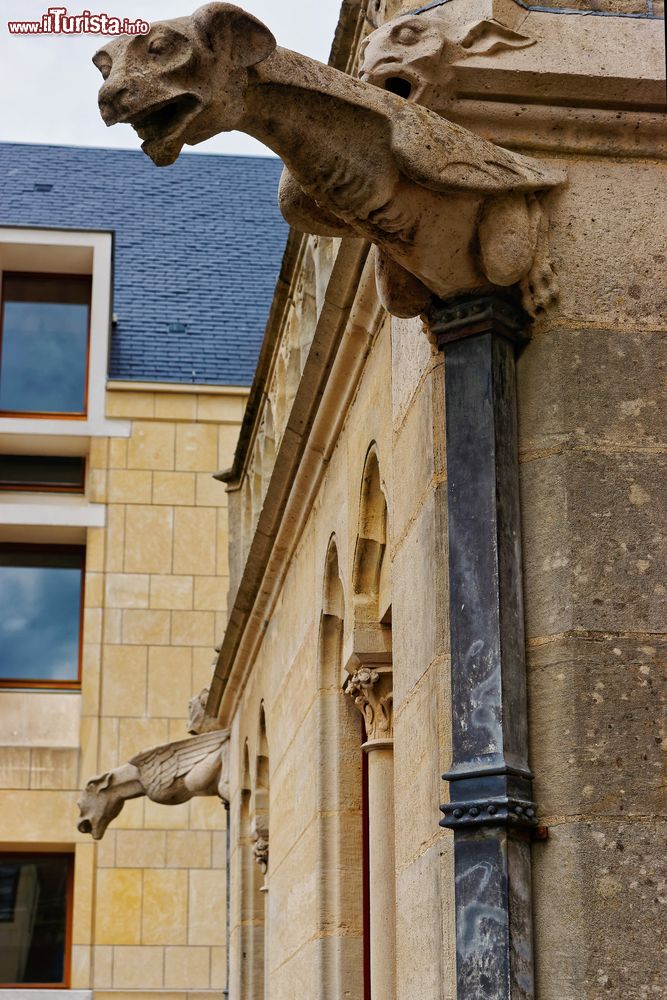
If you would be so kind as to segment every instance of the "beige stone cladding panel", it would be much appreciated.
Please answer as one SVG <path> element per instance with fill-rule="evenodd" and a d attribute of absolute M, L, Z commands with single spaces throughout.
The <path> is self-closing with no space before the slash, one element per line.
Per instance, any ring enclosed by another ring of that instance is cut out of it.
<path fill-rule="evenodd" d="M 188 698 L 209 681 L 213 647 L 222 630 L 227 584 L 216 574 L 227 558 L 219 549 L 226 544 L 226 499 L 224 489 L 211 475 L 230 462 L 245 399 L 193 394 L 114 392 L 108 395 L 111 411 L 133 419 L 129 441 L 109 441 L 108 525 L 99 568 L 103 570 L 101 677 L 97 698 L 92 687 L 84 700 L 85 722 L 95 723 L 99 712 L 99 757 L 85 775 L 122 763 L 142 748 L 183 737 Z M 199 800 L 168 809 L 142 799 L 129 802 L 97 848 L 94 894 L 93 948 L 78 963 L 89 967 L 87 986 L 114 991 L 114 997 L 147 996 L 146 991 L 161 990 L 160 997 L 184 1000 L 195 990 L 223 989 L 227 975 L 224 941 L 225 859 L 225 814 L 219 803 Z"/>

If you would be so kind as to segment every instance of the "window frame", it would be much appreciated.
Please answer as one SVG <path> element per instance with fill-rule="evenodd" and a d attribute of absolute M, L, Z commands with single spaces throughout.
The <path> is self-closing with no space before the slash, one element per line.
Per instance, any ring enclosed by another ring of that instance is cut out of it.
<path fill-rule="evenodd" d="M 7 457 L 11 458 L 28 459 L 34 458 L 36 461 L 42 459 L 75 458 L 80 460 L 82 473 L 80 485 L 74 485 L 18 482 L 12 483 L 0 481 L 0 492 L 25 493 L 63 493 L 72 495 L 85 495 L 86 478 L 88 470 L 86 456 L 31 455 L 25 454 L 8 455 L 2 452 L 0 459 Z"/>
<path fill-rule="evenodd" d="M 74 905 L 74 886 L 75 854 L 71 849 L 63 851 L 44 850 L 20 851 L 0 850 L 0 865 L 4 858 L 11 858 L 20 859 L 29 863 L 31 859 L 39 859 L 59 857 L 66 857 L 67 863 L 64 958 L 63 967 L 63 981 L 56 983 L 44 982 L 4 983 L 0 980 L 0 990 L 9 989 L 39 989 L 43 990 L 54 989 L 69 989 L 71 984 L 72 946 L 73 913 Z"/>
<path fill-rule="evenodd" d="M 92 292 L 92 275 L 66 272 L 6 270 L 2 272 L 2 281 L 0 289 L 0 360 L 2 356 L 4 325 L 5 288 L 7 278 L 40 278 L 44 277 L 67 280 L 76 279 L 80 280 L 84 278 L 88 280 L 88 297 L 87 304 L 88 310 L 86 340 L 85 378 L 83 410 L 73 413 L 62 411 L 21 411 L 0 409 L 0 418 L 13 418 L 47 420 L 67 420 L 84 421 L 88 420 L 89 387 L 91 344 Z"/>
<path fill-rule="evenodd" d="M 84 623 L 86 570 L 86 546 L 73 544 L 42 543 L 0 541 L 0 552 L 11 551 L 37 550 L 44 552 L 76 553 L 80 556 L 81 562 L 80 570 L 81 578 L 79 618 L 79 635 L 76 679 L 66 680 L 43 679 L 7 678 L 0 676 L 0 690 L 33 689 L 67 691 L 80 691 L 82 681 L 83 641 Z"/>

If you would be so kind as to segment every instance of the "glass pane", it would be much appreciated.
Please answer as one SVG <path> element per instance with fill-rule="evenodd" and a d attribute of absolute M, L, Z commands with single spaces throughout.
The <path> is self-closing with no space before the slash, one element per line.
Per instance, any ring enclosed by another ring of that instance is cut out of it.
<path fill-rule="evenodd" d="M 76 681 L 78 677 L 80 620 L 82 577 L 82 554 L 78 551 L 40 550 L 38 546 L 0 550 L 0 679 L 18 681 Z"/>
<path fill-rule="evenodd" d="M 2 348 L 0 358 L 0 409 L 13 412 L 85 413 L 88 336 L 89 296 L 89 279 L 78 277 L 7 275 L 4 285 L 2 324 Z"/>
<path fill-rule="evenodd" d="M 83 458 L 73 457 L 40 456 L 26 455 L 4 455 L 0 456 L 0 487 L 15 489 L 59 489 L 75 491 L 83 491 L 85 464 Z"/>
<path fill-rule="evenodd" d="M 67 929 L 67 900 L 71 860 L 68 855 L 41 856 L 37 855 L 5 855 L 0 857 L 0 985 L 39 984 L 64 984 Z"/>

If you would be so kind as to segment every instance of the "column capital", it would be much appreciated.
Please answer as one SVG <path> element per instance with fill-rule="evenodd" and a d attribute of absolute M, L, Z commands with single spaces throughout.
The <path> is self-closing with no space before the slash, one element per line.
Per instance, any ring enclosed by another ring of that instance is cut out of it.
<path fill-rule="evenodd" d="M 345 693 L 353 699 L 357 708 L 364 718 L 367 737 L 366 750 L 378 749 L 382 746 L 390 745 L 393 741 L 393 673 L 391 664 L 381 663 L 373 664 L 367 663 L 360 666 L 349 674 L 344 686 Z"/>
<path fill-rule="evenodd" d="M 425 314 L 425 329 L 433 345 L 439 350 L 444 350 L 448 344 L 480 334 L 492 333 L 509 339 L 519 351 L 530 339 L 531 318 L 524 310 L 518 297 L 507 289 L 490 287 L 476 292 L 454 296 L 445 300 L 432 299 Z"/>

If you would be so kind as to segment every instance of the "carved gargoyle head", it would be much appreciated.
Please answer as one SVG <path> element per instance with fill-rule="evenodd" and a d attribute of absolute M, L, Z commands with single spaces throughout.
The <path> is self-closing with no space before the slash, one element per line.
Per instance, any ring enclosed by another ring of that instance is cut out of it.
<path fill-rule="evenodd" d="M 112 782 L 112 774 L 108 772 L 102 775 L 89 780 L 77 803 L 80 811 L 80 819 L 77 825 L 78 831 L 83 834 L 89 834 L 96 840 L 101 840 L 110 822 L 118 816 L 124 806 L 124 799 L 119 795 L 113 793 Z"/>
<path fill-rule="evenodd" d="M 92 59 L 104 78 L 98 99 L 101 115 L 106 124 L 130 123 L 143 141 L 142 149 L 159 166 L 169 165 L 176 160 L 184 144 L 194 145 L 220 132 L 234 129 L 245 113 L 244 97 L 248 79 L 248 68 L 267 58 L 277 46 L 273 35 L 262 23 L 236 6 L 226 3 L 208 3 L 190 16 L 154 23 L 147 35 L 119 37 L 101 47 Z"/>
<path fill-rule="evenodd" d="M 389 21 L 366 38 L 361 47 L 361 79 L 415 102 L 434 108 L 443 107 L 456 93 L 456 66 L 473 56 L 491 56 L 503 50 L 522 48 L 533 45 L 535 40 L 492 19 L 484 19 L 464 24 L 451 19 L 449 8 L 437 7 L 419 14 L 404 14 Z"/>

